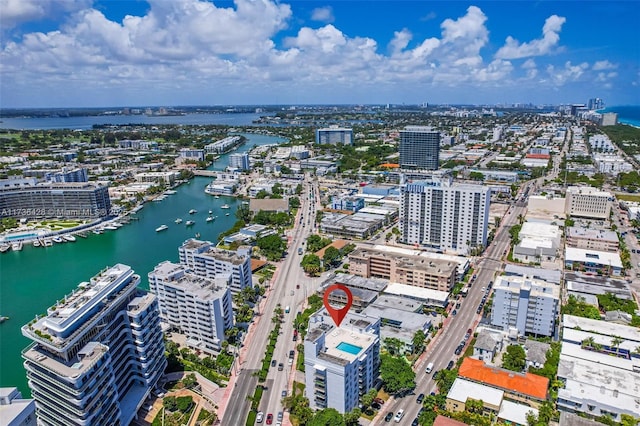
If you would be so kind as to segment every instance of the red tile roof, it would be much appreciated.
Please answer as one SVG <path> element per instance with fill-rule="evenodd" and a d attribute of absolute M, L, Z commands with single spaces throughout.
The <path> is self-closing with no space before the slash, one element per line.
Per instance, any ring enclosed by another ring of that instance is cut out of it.
<path fill-rule="evenodd" d="M 488 366 L 482 361 L 471 358 L 465 358 L 459 369 L 459 376 L 463 377 L 491 386 L 542 400 L 546 399 L 549 379 L 545 377 L 529 373 L 518 373 L 495 367 Z"/>
<path fill-rule="evenodd" d="M 466 423 L 461 422 L 457 420 L 444 416 L 440 415 L 438 415 L 434 421 L 433 426 L 466 426 Z"/>

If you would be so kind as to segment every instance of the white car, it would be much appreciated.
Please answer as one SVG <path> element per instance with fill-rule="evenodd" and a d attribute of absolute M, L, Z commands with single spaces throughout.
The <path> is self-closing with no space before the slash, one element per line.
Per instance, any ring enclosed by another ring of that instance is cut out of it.
<path fill-rule="evenodd" d="M 396 414 L 394 418 L 394 421 L 398 424 L 403 417 L 404 415 L 404 410 L 402 409 L 400 409 Z"/>
<path fill-rule="evenodd" d="M 257 414 L 256 419 L 256 423 L 261 423 L 263 422 L 264 414 L 262 411 L 259 411 Z"/>

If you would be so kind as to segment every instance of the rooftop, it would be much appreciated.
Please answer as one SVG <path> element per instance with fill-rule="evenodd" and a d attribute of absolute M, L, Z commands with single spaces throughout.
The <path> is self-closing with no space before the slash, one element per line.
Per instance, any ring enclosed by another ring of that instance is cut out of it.
<path fill-rule="evenodd" d="M 504 395 L 504 391 L 475 382 L 465 380 L 460 378 L 456 378 L 447 395 L 447 399 L 450 399 L 464 403 L 469 399 L 481 400 L 485 403 L 499 408 Z"/>
<path fill-rule="evenodd" d="M 32 344 L 23 351 L 23 356 L 35 363 L 64 377 L 75 379 L 83 374 L 108 352 L 109 348 L 101 343 L 95 342 L 89 342 L 79 351 L 76 357 L 67 362 L 62 359 L 54 357 L 48 352 L 41 350 L 38 345 Z"/>
<path fill-rule="evenodd" d="M 178 288 L 201 300 L 213 300 L 221 298 L 228 291 L 228 287 L 224 286 L 218 286 L 215 280 L 207 278 L 187 272 L 186 266 L 180 264 L 176 264 L 168 261 L 164 261 L 157 265 L 150 274 L 154 274 L 164 285 L 168 285 L 174 288 Z"/>
<path fill-rule="evenodd" d="M 609 266 L 617 268 L 622 268 L 623 266 L 620 257 L 618 253 L 593 250 L 570 247 L 565 247 L 565 257 L 566 261 L 570 261 L 594 264 L 599 265 Z"/>
<path fill-rule="evenodd" d="M 321 285 L 322 288 L 336 283 L 344 284 L 352 288 L 360 288 L 378 292 L 380 292 L 384 290 L 388 284 L 387 280 L 376 278 L 366 278 L 351 274 L 335 273 L 337 274 L 330 274 L 326 280 Z"/>
<path fill-rule="evenodd" d="M 549 283 L 560 284 L 562 273 L 560 270 L 556 270 L 542 269 L 538 267 L 530 267 L 518 265 L 511 264 L 507 264 L 505 268 L 505 275 L 510 276 L 516 275 L 523 276 L 527 276 L 545 281 Z"/>
<path fill-rule="evenodd" d="M 567 328 L 578 329 L 585 331 L 590 331 L 595 333 L 613 337 L 613 336 L 617 336 L 625 340 L 640 342 L 640 329 L 635 327 L 622 325 L 613 323 L 574 316 L 565 314 L 563 317 L 563 324 L 566 331 Z"/>
<path fill-rule="evenodd" d="M 519 404 L 508 400 L 504 400 L 501 405 L 499 411 L 498 415 L 498 419 L 506 420 L 508 424 L 512 424 L 527 425 L 527 414 L 532 411 L 534 415 L 538 416 L 538 410 L 523 404 Z"/>
<path fill-rule="evenodd" d="M 580 227 L 575 226 L 567 228 L 566 232 L 567 234 L 567 238 L 576 238 L 598 240 L 606 241 L 616 243 L 619 241 L 617 235 L 614 231 L 599 229 Z"/>
<path fill-rule="evenodd" d="M 529 373 L 517 373 L 507 370 L 495 367 L 488 366 L 482 361 L 470 358 L 465 358 L 462 363 L 459 369 L 459 376 L 502 389 L 542 400 L 546 399 L 549 380 L 548 378 Z"/>
<path fill-rule="evenodd" d="M 467 424 L 448 417 L 442 415 L 438 415 L 435 420 L 433 424 L 433 426 L 466 426 Z"/>
<path fill-rule="evenodd" d="M 363 247 L 359 247 L 349 255 L 353 257 L 369 257 L 388 258 L 396 262 L 398 267 L 403 268 L 423 271 L 432 275 L 448 277 L 457 271 L 458 263 L 451 260 L 432 258 L 428 258 L 423 256 L 407 255 L 386 251 L 371 249 Z"/>
<path fill-rule="evenodd" d="M 384 291 L 386 293 L 401 296 L 406 296 L 417 300 L 430 302 L 437 302 L 443 304 L 448 300 L 449 293 L 448 292 L 418 287 L 397 283 L 390 283 Z"/>

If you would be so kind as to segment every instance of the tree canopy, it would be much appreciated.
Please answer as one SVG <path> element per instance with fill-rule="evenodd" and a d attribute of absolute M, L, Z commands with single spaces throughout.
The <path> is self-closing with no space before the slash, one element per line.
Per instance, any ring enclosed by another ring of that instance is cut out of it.
<path fill-rule="evenodd" d="M 380 375 L 386 391 L 390 393 L 396 393 L 401 391 L 415 388 L 415 373 L 408 362 L 402 358 L 393 356 L 386 354 L 381 355 Z"/>
<path fill-rule="evenodd" d="M 509 370 L 519 372 L 523 371 L 526 364 L 526 354 L 522 346 L 518 345 L 511 345 L 506 348 L 504 355 L 503 353 L 502 362 L 502 367 Z"/>

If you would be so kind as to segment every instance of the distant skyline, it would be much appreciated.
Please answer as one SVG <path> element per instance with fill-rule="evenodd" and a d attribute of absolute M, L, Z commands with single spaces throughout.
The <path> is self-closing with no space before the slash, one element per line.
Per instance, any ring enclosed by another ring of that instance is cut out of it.
<path fill-rule="evenodd" d="M 232 1 L 177 0 L 0 0 L 0 107 L 78 107 L 144 105 L 361 104 L 407 104 L 586 103 L 589 98 L 601 97 L 607 105 L 640 105 L 640 33 L 637 1 L 474 1 L 306 1 L 236 0 Z"/>

